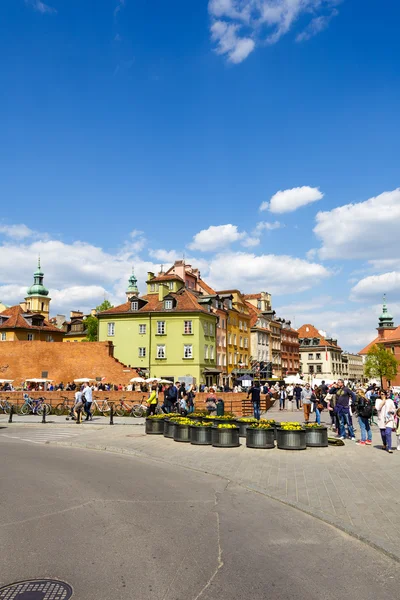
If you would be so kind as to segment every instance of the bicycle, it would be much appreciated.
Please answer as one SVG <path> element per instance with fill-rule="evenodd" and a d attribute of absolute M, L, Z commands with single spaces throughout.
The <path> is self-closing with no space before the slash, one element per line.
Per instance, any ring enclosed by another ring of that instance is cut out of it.
<path fill-rule="evenodd" d="M 54 411 L 55 414 L 60 416 L 66 413 L 66 411 L 69 415 L 73 406 L 72 404 L 72 407 L 69 403 L 69 399 L 65 396 L 61 396 L 62 400 L 64 401 L 60 403 L 55 406 Z"/>
<path fill-rule="evenodd" d="M 51 406 L 43 401 L 46 400 L 42 397 L 35 399 L 30 398 L 27 394 L 24 397 L 24 403 L 21 407 L 19 411 L 21 415 L 36 414 L 42 416 L 44 412 L 47 415 L 51 414 Z"/>
<path fill-rule="evenodd" d="M 2 410 L 4 414 L 10 414 L 11 408 L 12 405 L 8 402 L 8 401 L 10 397 L 8 395 L 3 401 L 0 397 L 0 410 Z"/>
<path fill-rule="evenodd" d="M 92 414 L 102 414 L 103 416 L 107 416 L 112 408 L 108 402 L 109 398 L 107 397 L 101 402 L 100 406 L 97 399 L 93 399 L 92 404 Z"/>

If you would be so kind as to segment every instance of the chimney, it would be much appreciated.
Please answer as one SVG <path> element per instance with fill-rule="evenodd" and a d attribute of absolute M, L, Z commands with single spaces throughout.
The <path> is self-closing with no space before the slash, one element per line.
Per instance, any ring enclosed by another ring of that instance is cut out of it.
<path fill-rule="evenodd" d="M 147 280 L 152 280 L 155 276 L 156 275 L 152 272 L 148 272 L 147 275 Z"/>
<path fill-rule="evenodd" d="M 159 298 L 159 301 L 163 301 L 164 297 L 168 295 L 169 291 L 169 289 L 167 285 L 163 283 L 160 283 L 159 286 L 158 294 Z"/>
<path fill-rule="evenodd" d="M 83 312 L 79 311 L 70 311 L 70 319 L 81 317 L 83 317 Z"/>

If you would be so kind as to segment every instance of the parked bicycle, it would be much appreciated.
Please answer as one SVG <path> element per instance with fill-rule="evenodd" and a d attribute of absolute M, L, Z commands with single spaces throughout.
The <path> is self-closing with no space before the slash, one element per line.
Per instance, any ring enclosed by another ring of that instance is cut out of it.
<path fill-rule="evenodd" d="M 8 396 L 3 399 L 0 398 L 0 410 L 2 410 L 4 414 L 10 414 L 11 408 L 11 404 L 9 401 L 10 396 Z"/>
<path fill-rule="evenodd" d="M 66 414 L 66 413 L 70 414 L 73 406 L 73 402 L 71 403 L 69 399 L 65 396 L 61 396 L 62 400 L 64 401 L 58 404 L 55 406 L 54 411 L 55 414 L 60 416 Z"/>
<path fill-rule="evenodd" d="M 45 403 L 45 399 L 42 397 L 35 399 L 30 398 L 28 395 L 24 395 L 24 404 L 20 407 L 19 411 L 21 415 L 36 414 L 42 416 L 44 412 L 47 415 L 51 414 L 51 406 Z"/>
<path fill-rule="evenodd" d="M 107 416 L 110 412 L 111 408 L 111 406 L 108 401 L 110 399 L 107 397 L 103 399 L 105 400 L 100 401 L 96 399 L 93 399 L 92 404 L 92 414 L 103 414 L 103 416 Z"/>

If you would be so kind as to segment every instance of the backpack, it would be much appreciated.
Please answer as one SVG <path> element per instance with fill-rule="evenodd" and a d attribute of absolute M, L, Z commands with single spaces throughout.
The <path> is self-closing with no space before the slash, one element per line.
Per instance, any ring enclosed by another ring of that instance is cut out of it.
<path fill-rule="evenodd" d="M 372 405 L 369 399 L 367 398 L 362 398 L 363 403 L 362 403 L 360 407 L 360 398 L 358 395 L 357 399 L 357 403 L 359 406 L 358 415 L 364 418 L 368 418 L 368 419 L 372 417 L 373 411 Z"/>

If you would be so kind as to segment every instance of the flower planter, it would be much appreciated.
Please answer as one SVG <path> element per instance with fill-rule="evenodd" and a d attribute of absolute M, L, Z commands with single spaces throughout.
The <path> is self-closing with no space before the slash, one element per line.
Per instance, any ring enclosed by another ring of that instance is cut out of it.
<path fill-rule="evenodd" d="M 238 419 L 236 422 L 239 428 L 239 436 L 242 437 L 246 437 L 246 430 L 252 423 L 256 423 L 258 421 L 254 420 L 253 422 L 248 422 L 242 421 Z"/>
<path fill-rule="evenodd" d="M 152 419 L 146 418 L 145 427 L 145 433 L 151 435 L 163 435 L 164 431 L 164 420 L 162 419 Z"/>
<path fill-rule="evenodd" d="M 175 427 L 176 423 L 166 418 L 165 420 L 164 418 L 164 437 L 171 438 L 175 437 L 174 436 Z"/>
<path fill-rule="evenodd" d="M 277 427 L 277 446 L 279 449 L 292 450 L 306 450 L 306 432 L 304 429 L 298 430 L 285 430 Z"/>
<path fill-rule="evenodd" d="M 190 443 L 191 439 L 190 438 L 190 425 L 188 424 L 176 424 L 174 428 L 173 439 L 178 442 L 183 442 Z"/>
<path fill-rule="evenodd" d="M 217 425 L 222 424 L 226 424 L 237 425 L 237 421 L 235 417 L 233 417 L 229 419 L 221 419 L 217 417 L 213 420 L 216 426 Z"/>
<path fill-rule="evenodd" d="M 212 447 L 236 447 L 240 446 L 239 437 L 239 427 L 234 428 L 224 429 L 223 428 L 219 429 L 216 427 L 212 427 Z"/>
<path fill-rule="evenodd" d="M 281 423 L 280 422 L 276 422 L 274 426 L 274 438 L 276 442 L 277 439 L 277 430 L 281 427 Z"/>
<path fill-rule="evenodd" d="M 246 431 L 246 446 L 250 448 L 255 448 L 270 449 L 275 447 L 274 438 L 274 428 L 268 429 L 257 429 L 248 427 Z"/>
<path fill-rule="evenodd" d="M 190 426 L 190 440 L 191 444 L 196 445 L 212 445 L 212 427 L 206 427 Z"/>
<path fill-rule="evenodd" d="M 310 447 L 328 447 L 328 431 L 327 427 L 318 428 L 306 427 L 306 445 Z"/>

